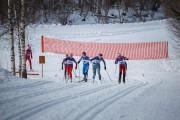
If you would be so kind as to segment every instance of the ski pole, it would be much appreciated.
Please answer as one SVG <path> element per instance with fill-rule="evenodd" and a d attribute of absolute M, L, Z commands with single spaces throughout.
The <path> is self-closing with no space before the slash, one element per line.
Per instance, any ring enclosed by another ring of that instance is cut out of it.
<path fill-rule="evenodd" d="M 103 78 L 101 74 L 101 76 L 104 80 L 104 76 Z"/>
<path fill-rule="evenodd" d="M 65 81 L 67 76 L 66 77 L 67 72 L 65 67 L 64 71 L 63 68 L 62 71 L 64 72 L 63 81 L 64 82 Z"/>
<path fill-rule="evenodd" d="M 73 70 L 75 77 L 77 77 L 76 72 L 74 70 L 73 68 Z"/>
<path fill-rule="evenodd" d="M 115 65 L 116 67 L 115 66 L 115 70 L 114 79 L 116 76 L 117 65 Z"/>
<path fill-rule="evenodd" d="M 63 83 L 65 79 L 65 72 L 63 76 Z M 60 70 L 59 70 L 60 71 Z M 64 72 L 64 71 L 63 71 Z"/>
<path fill-rule="evenodd" d="M 112 82 L 113 82 L 111 78 L 110 77 L 109 73 L 107 71 L 106 69 L 106 73 L 107 72 L 109 78 L 111 81 Z"/>
<path fill-rule="evenodd" d="M 79 81 L 80 79 L 80 75 L 79 64 L 78 66 L 79 76 Z"/>

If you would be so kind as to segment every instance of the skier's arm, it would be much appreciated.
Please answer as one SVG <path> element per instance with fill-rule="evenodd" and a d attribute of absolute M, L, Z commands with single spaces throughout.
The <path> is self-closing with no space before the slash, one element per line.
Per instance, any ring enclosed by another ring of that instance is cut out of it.
<path fill-rule="evenodd" d="M 89 60 L 92 61 L 96 58 L 95 57 L 91 59 Z"/>
<path fill-rule="evenodd" d="M 63 71 L 63 67 L 65 60 L 65 59 L 63 59 L 62 64 L 62 69 Z"/>
<path fill-rule="evenodd" d="M 83 57 L 81 57 L 78 62 L 78 64 L 81 62 L 82 58 Z"/>
<path fill-rule="evenodd" d="M 125 60 L 129 60 L 129 58 L 125 57 Z"/>
<path fill-rule="evenodd" d="M 117 58 L 116 57 L 115 64 L 119 63 L 118 62 Z"/>
<path fill-rule="evenodd" d="M 102 57 L 102 60 L 104 64 L 104 68 L 106 71 L 106 63 Z"/>
<path fill-rule="evenodd" d="M 33 58 L 32 53 L 32 49 L 30 55 L 31 53 L 31 60 Z"/>
<path fill-rule="evenodd" d="M 75 69 L 77 69 L 77 64 L 78 64 L 74 58 L 73 60 L 75 63 L 76 64 Z"/>
<path fill-rule="evenodd" d="M 91 60 L 88 56 L 88 59 L 91 63 Z M 89 66 L 89 61 L 88 64 Z"/>
<path fill-rule="evenodd" d="M 25 54 L 26 58 L 28 57 L 28 53 L 27 49 Z"/>

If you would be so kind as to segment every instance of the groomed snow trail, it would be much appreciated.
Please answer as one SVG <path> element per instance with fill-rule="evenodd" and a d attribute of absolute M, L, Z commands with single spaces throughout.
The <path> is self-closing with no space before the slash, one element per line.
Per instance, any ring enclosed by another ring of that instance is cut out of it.
<path fill-rule="evenodd" d="M 33 52 L 33 58 L 32 60 L 34 72 L 40 74 L 39 76 L 28 76 L 27 80 L 12 76 L 10 73 L 2 68 L 10 70 L 9 60 L 10 62 L 9 55 L 6 39 L 2 39 L 2 43 L 0 45 L 0 67 L 0 120 L 157 120 L 179 120 L 180 106 L 180 78 L 180 61 L 174 53 L 172 44 L 169 44 L 169 58 L 165 60 L 131 60 L 127 61 L 128 65 L 126 84 L 118 84 L 118 70 L 115 65 L 113 60 L 105 60 L 107 65 L 107 70 L 113 82 L 109 78 L 105 70 L 101 68 L 102 80 L 102 84 L 99 83 L 97 75 L 94 83 L 92 83 L 92 64 L 90 64 L 89 73 L 88 75 L 89 79 L 87 83 L 77 82 L 80 80 L 75 75 L 79 76 L 79 71 L 82 80 L 82 64 L 79 64 L 79 70 L 73 70 L 73 83 L 63 81 L 63 70 L 61 70 L 61 63 L 64 57 L 62 54 L 48 53 L 41 53 L 41 35 L 43 35 L 60 39 L 87 42 L 100 42 L 104 43 L 111 42 L 115 43 L 130 42 L 144 42 L 167 41 L 171 40 L 168 33 L 166 22 L 166 20 L 161 21 L 154 21 L 145 23 L 123 24 L 95 25 L 82 25 L 72 26 L 50 25 L 37 25 L 28 26 L 26 30 L 27 40 L 32 46 Z M 44 78 L 41 78 L 41 66 L 38 62 L 39 55 L 46 55 L 46 63 L 44 66 Z M 74 56 L 76 60 L 79 60 L 80 56 Z M 17 65 L 16 66 L 18 69 L 18 61 L 16 60 Z"/>

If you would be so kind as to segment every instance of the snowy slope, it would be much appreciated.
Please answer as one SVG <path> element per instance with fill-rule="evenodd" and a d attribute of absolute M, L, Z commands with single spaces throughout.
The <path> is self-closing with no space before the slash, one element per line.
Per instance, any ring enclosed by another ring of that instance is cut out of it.
<path fill-rule="evenodd" d="M 79 69 L 73 71 L 73 83 L 66 83 L 63 79 L 63 71 L 60 69 L 62 60 L 65 56 L 52 53 L 41 53 L 40 44 L 41 35 L 49 36 L 60 39 L 87 42 L 112 42 L 116 43 L 127 42 L 140 42 L 163 41 L 167 41 L 171 42 L 171 38 L 165 20 L 161 21 L 154 21 L 145 23 L 123 24 L 93 25 L 80 25 L 72 26 L 50 25 L 31 25 L 26 29 L 27 39 L 32 46 L 34 54 L 33 61 L 33 68 L 35 72 L 40 74 L 40 76 L 29 76 L 27 80 L 17 78 L 13 76 L 7 71 L 3 69 L 10 69 L 8 56 L 9 54 L 6 44 L 9 44 L 3 39 L 0 45 L 0 65 L 2 68 L 0 69 L 0 118 L 3 120 L 37 120 L 102 120 L 164 120 L 179 120 L 180 104 L 180 79 L 180 61 L 176 56 L 173 50 L 173 46 L 169 43 L 169 54 L 170 58 L 162 60 L 129 60 L 128 63 L 127 80 L 126 84 L 117 84 L 118 70 L 112 60 L 106 60 L 107 64 L 107 70 L 113 82 L 110 80 L 106 71 L 102 69 L 101 72 L 103 79 L 100 85 L 97 76 L 94 84 L 92 84 L 92 68 L 90 65 L 89 74 L 89 79 L 87 83 L 78 83 L 79 78 L 75 78 L 75 74 L 82 76 L 81 70 L 82 64 L 79 65 Z M 41 78 L 41 65 L 38 64 L 38 59 L 39 55 L 46 55 L 46 63 L 44 66 L 44 78 Z M 75 56 L 75 60 L 79 60 L 79 56 Z M 18 61 L 16 61 L 17 67 L 18 69 Z"/>

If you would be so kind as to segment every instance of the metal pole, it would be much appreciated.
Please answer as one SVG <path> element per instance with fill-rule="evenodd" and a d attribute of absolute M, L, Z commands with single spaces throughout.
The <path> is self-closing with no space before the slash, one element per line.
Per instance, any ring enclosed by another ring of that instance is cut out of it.
<path fill-rule="evenodd" d="M 42 65 L 42 79 L 43 77 L 43 63 Z"/>
<path fill-rule="evenodd" d="M 111 78 L 110 77 L 109 73 L 107 71 L 106 69 L 106 73 L 107 72 L 109 78 L 111 81 L 112 82 L 113 82 Z"/>
<path fill-rule="evenodd" d="M 116 74 L 117 66 L 116 64 L 115 71 L 114 78 L 116 78 Z"/>
<path fill-rule="evenodd" d="M 80 74 L 79 65 L 78 65 L 79 77 L 79 82 L 80 80 Z"/>

